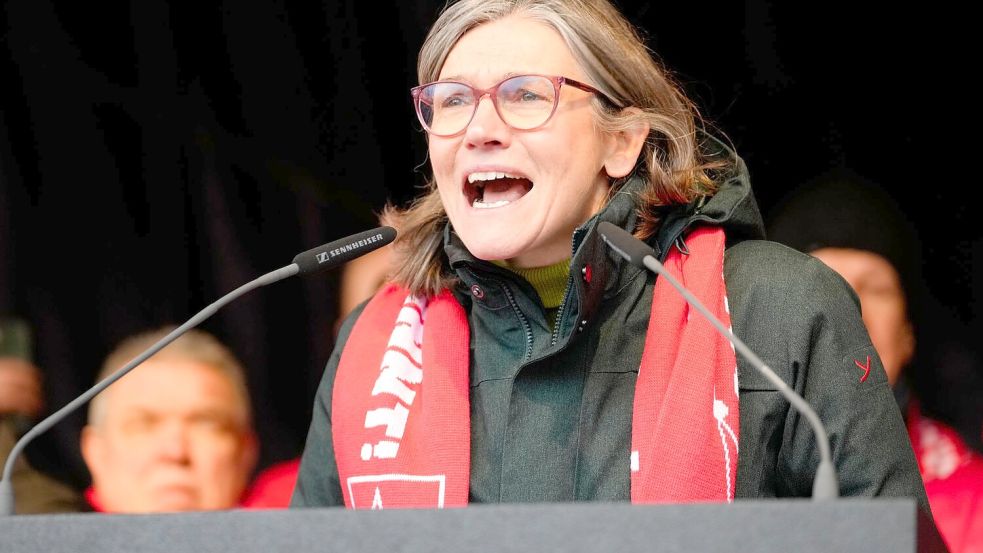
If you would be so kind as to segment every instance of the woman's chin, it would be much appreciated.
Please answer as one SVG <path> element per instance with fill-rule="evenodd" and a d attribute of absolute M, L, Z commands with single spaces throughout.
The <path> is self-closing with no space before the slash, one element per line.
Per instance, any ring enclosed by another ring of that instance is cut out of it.
<path fill-rule="evenodd" d="M 466 246 L 473 256 L 479 259 L 487 261 L 502 261 L 514 258 L 522 254 L 524 249 L 517 245 L 506 244 L 505 240 L 512 237 L 502 237 L 502 240 L 495 240 L 494 237 L 484 236 L 479 240 L 475 240 L 470 243 L 466 240 L 464 240 Z"/>

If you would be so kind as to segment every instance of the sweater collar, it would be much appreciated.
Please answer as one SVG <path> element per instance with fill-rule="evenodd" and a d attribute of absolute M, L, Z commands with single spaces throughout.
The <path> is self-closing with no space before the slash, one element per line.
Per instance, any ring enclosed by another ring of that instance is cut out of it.
<path fill-rule="evenodd" d="M 503 261 L 492 261 L 495 265 L 506 268 L 523 278 L 535 289 L 545 309 L 554 309 L 560 306 L 565 292 L 570 263 L 570 259 L 565 259 L 554 264 L 542 267 L 530 268 L 521 268 L 515 267 Z"/>

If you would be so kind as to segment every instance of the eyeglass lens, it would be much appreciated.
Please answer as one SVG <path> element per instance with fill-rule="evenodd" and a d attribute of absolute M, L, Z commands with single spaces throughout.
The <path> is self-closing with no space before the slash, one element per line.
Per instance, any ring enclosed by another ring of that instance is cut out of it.
<path fill-rule="evenodd" d="M 494 91 L 494 100 L 498 113 L 509 126 L 521 130 L 533 129 L 546 123 L 552 113 L 556 99 L 556 91 L 553 81 L 546 77 L 538 76 L 516 76 L 501 82 Z M 450 82 L 440 82 L 424 87 L 417 99 L 419 111 L 425 125 L 432 133 L 440 135 L 452 135 L 463 131 L 469 123 L 477 107 L 475 89 L 463 84 Z"/>

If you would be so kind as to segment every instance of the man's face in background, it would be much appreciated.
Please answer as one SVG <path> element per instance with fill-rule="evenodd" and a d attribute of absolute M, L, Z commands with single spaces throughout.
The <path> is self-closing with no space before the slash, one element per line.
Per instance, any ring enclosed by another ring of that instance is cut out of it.
<path fill-rule="evenodd" d="M 149 360 L 109 388 L 97 420 L 91 421 L 82 436 L 82 451 L 93 478 L 93 488 L 100 506 L 109 512 L 157 512 L 226 509 L 237 505 L 256 461 L 257 447 L 249 422 L 247 401 L 224 373 L 208 365 L 193 361 L 167 357 Z"/>

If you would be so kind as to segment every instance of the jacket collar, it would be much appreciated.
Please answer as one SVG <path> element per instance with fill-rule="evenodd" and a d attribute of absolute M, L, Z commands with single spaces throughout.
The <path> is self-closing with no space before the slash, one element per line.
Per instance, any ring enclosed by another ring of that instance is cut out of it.
<path fill-rule="evenodd" d="M 597 223 L 607 221 L 632 232 L 638 219 L 635 212 L 639 196 L 646 186 L 643 178 L 632 178 L 617 191 L 601 211 L 575 230 L 572 239 L 572 256 L 568 288 L 562 311 L 566 315 L 559 323 L 560 336 L 566 336 L 576 321 L 589 320 L 605 296 L 613 295 L 630 280 L 638 276 L 641 270 L 625 262 L 608 248 L 596 231 Z M 491 309 L 500 309 L 508 304 L 500 285 L 505 282 L 512 283 L 525 293 L 536 296 L 531 286 L 512 272 L 473 257 L 448 222 L 444 232 L 444 249 L 451 267 L 462 285 L 455 291 L 460 299 L 478 293 L 482 294 L 481 303 Z"/>

